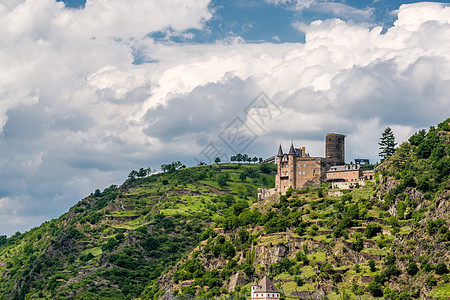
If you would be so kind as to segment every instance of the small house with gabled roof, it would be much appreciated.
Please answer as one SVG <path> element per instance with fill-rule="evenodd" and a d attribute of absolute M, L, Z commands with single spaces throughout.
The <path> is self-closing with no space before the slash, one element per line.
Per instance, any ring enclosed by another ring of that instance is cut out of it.
<path fill-rule="evenodd" d="M 280 292 L 267 276 L 266 274 L 258 284 L 255 280 L 251 287 L 251 299 L 254 300 L 279 300 L 280 298 Z"/>

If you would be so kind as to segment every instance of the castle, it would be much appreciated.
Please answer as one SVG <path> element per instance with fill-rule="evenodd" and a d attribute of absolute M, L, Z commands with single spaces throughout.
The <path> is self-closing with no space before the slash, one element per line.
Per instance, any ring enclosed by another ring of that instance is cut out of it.
<path fill-rule="evenodd" d="M 312 157 L 305 152 L 305 147 L 299 148 L 295 148 L 292 142 L 288 153 L 284 153 L 280 144 L 276 159 L 277 163 L 277 173 L 275 179 L 275 191 L 284 195 L 291 186 L 294 190 L 309 186 L 317 186 L 327 180 L 327 172 L 331 167 L 345 164 L 345 135 L 341 134 L 329 133 L 326 136 L 325 157 Z"/>

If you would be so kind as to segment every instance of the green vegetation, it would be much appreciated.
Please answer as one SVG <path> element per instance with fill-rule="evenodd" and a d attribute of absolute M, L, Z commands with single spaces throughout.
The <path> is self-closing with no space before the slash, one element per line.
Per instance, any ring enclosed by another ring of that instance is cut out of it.
<path fill-rule="evenodd" d="M 312 298 L 325 293 L 329 299 L 383 297 L 387 299 L 440 298 L 450 297 L 448 254 L 450 235 L 446 204 L 450 198 L 450 144 L 449 119 L 428 131 L 419 131 L 397 149 L 395 154 L 386 158 L 382 168 L 375 168 L 377 182 L 345 192 L 342 197 L 328 196 L 329 186 L 309 187 L 299 190 L 289 189 L 285 195 L 276 195 L 263 201 L 257 201 L 257 187 L 274 187 L 275 165 L 250 163 L 258 160 L 239 157 L 244 163 L 204 165 L 188 168 L 178 162 L 163 165 L 163 173 L 149 175 L 151 170 L 147 167 L 130 172 L 129 179 L 121 186 L 112 185 L 103 191 L 97 190 L 74 206 L 65 214 L 25 233 L 18 233 L 8 238 L 0 235 L 0 299 L 158 299 L 170 289 L 176 300 L 192 297 L 226 299 L 247 299 L 251 283 L 266 273 L 282 292 L 284 299 Z M 229 286 L 232 278 L 239 282 L 236 286 Z"/>

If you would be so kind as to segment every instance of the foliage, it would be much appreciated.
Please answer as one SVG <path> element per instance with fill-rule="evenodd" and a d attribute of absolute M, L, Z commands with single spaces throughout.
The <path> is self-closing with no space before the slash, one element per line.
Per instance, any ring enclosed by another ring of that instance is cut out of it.
<path fill-rule="evenodd" d="M 379 156 L 384 159 L 391 156 L 395 153 L 395 145 L 396 147 L 395 138 L 392 129 L 388 126 L 383 132 L 379 142 L 380 150 Z"/>

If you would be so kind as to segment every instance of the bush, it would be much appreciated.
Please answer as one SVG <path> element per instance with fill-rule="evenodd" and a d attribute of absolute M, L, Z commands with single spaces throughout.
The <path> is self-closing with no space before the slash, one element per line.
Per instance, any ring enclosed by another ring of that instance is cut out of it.
<path fill-rule="evenodd" d="M 440 263 L 435 266 L 435 270 L 436 274 L 440 275 L 447 274 L 449 271 L 445 263 L 442 262 Z"/>
<path fill-rule="evenodd" d="M 374 260 L 370 260 L 368 261 L 369 267 L 371 272 L 375 272 L 376 270 L 376 268 Z"/>
<path fill-rule="evenodd" d="M 81 254 L 83 255 L 80 255 L 80 260 L 84 262 L 86 262 L 92 259 L 93 257 L 94 259 L 94 255 L 93 254 L 89 252 L 89 253 L 85 255 Z"/>
<path fill-rule="evenodd" d="M 383 295 L 382 288 L 384 287 L 381 284 L 374 281 L 372 281 L 368 286 L 369 291 L 373 297 L 382 297 Z"/>
<path fill-rule="evenodd" d="M 437 285 L 437 281 L 433 276 L 429 276 L 426 281 L 428 286 L 431 287 L 433 287 Z"/>
<path fill-rule="evenodd" d="M 367 225 L 364 232 L 365 237 L 369 239 L 376 235 L 382 231 L 382 227 L 377 223 L 371 223 Z"/>
<path fill-rule="evenodd" d="M 419 269 L 416 263 L 413 261 L 412 263 L 411 261 L 406 269 L 406 271 L 409 275 L 414 276 L 419 270 Z"/>
<path fill-rule="evenodd" d="M 297 286 L 301 286 L 305 283 L 304 282 L 300 276 L 296 276 L 295 281 L 297 285 Z"/>
<path fill-rule="evenodd" d="M 395 265 L 396 258 L 395 255 L 391 254 L 387 255 L 384 259 L 384 262 L 386 266 L 390 266 Z"/>
<path fill-rule="evenodd" d="M 107 243 L 103 244 L 101 248 L 102 248 L 102 251 L 112 251 L 116 248 L 119 243 L 115 238 L 110 238 Z"/>

